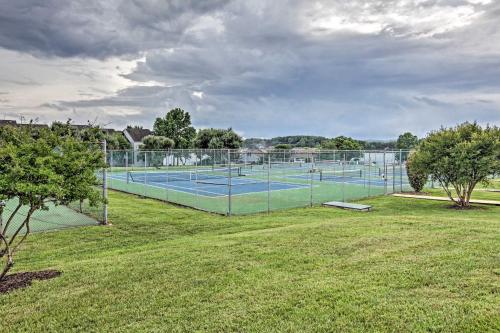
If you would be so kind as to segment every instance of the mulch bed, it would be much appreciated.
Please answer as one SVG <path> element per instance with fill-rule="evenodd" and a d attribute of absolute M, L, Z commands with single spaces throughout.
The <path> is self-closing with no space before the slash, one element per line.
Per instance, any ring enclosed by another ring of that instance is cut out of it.
<path fill-rule="evenodd" d="M 45 271 L 29 272 L 17 273 L 8 275 L 4 277 L 0 283 L 0 294 L 5 293 L 20 288 L 25 288 L 31 285 L 33 280 L 45 280 L 54 278 L 59 276 L 62 272 L 55 270 L 43 270 Z"/>

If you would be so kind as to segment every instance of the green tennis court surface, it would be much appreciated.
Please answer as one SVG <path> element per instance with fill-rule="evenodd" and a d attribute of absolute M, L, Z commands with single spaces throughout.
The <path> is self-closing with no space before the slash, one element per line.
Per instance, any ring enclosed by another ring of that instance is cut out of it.
<path fill-rule="evenodd" d="M 91 225 L 95 225 L 98 223 L 97 219 L 100 218 L 99 214 L 101 214 L 99 207 L 95 208 L 91 208 L 87 205 L 83 205 L 82 209 L 84 213 L 77 212 L 80 208 L 79 204 L 74 206 L 73 209 L 62 205 L 56 206 L 52 204 L 48 204 L 48 210 L 39 210 L 34 212 L 31 219 L 30 226 L 31 232 L 36 232 L 54 230 L 72 227 Z M 23 206 L 15 216 L 8 228 L 7 233 L 8 235 L 12 235 L 22 223 L 28 210 L 28 206 Z M 5 226 L 5 222 L 17 206 L 17 199 L 8 201 L 3 214 L 3 222 Z M 20 234 L 22 234 L 26 231 L 23 227 Z"/>

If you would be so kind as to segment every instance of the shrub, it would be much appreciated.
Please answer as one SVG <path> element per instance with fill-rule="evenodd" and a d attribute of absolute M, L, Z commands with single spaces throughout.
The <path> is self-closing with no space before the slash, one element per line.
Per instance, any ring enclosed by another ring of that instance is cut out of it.
<path fill-rule="evenodd" d="M 419 166 L 415 159 L 416 155 L 414 153 L 410 154 L 406 163 L 406 168 L 409 181 L 410 185 L 414 190 L 416 192 L 421 192 L 424 187 L 429 175 L 427 171 L 425 170 L 425 166 Z"/>

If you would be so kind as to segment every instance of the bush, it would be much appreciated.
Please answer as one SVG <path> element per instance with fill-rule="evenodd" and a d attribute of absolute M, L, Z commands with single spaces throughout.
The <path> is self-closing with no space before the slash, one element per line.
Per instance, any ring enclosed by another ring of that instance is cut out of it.
<path fill-rule="evenodd" d="M 476 123 L 470 123 L 466 122 L 453 128 L 442 128 L 438 131 L 430 133 L 420 144 L 412 162 L 420 170 L 424 170 L 429 173 L 433 180 L 439 182 L 451 201 L 461 207 L 468 207 L 472 192 L 478 183 L 488 183 L 490 177 L 500 172 L 500 128 L 493 126 L 483 128 Z"/>
<path fill-rule="evenodd" d="M 406 164 L 406 168 L 409 181 L 410 185 L 414 190 L 416 192 L 421 192 L 424 187 L 429 175 L 424 168 L 419 166 L 415 159 L 416 155 L 412 153 L 408 158 Z"/>

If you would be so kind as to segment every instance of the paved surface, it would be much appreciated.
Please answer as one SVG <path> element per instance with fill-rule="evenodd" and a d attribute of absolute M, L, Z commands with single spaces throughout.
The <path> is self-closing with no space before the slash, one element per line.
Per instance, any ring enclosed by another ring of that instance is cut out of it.
<path fill-rule="evenodd" d="M 393 196 L 406 198 L 423 199 L 431 200 L 444 201 L 449 201 L 451 200 L 447 197 L 441 197 L 431 196 L 421 195 L 401 194 L 393 194 Z M 472 199 L 471 198 L 470 203 L 479 204 L 491 205 L 500 206 L 500 201 L 490 200 L 482 200 Z"/>

